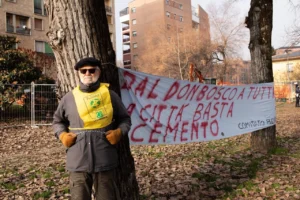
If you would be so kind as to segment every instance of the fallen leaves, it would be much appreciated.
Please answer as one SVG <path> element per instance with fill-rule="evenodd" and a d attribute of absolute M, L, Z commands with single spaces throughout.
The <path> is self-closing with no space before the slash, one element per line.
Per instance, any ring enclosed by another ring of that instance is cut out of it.
<path fill-rule="evenodd" d="M 299 182 L 300 172 L 300 112 L 295 112 L 295 107 L 291 104 L 277 105 L 277 127 L 278 147 L 267 155 L 252 152 L 250 148 L 250 133 L 239 136 L 216 141 L 178 145 L 140 146 L 132 146 L 131 150 L 135 160 L 136 168 L 136 174 L 139 184 L 141 199 L 158 199 L 162 200 L 181 199 L 257 199 L 300 199 L 300 186 Z M 70 199 L 68 180 L 68 173 L 64 170 L 65 158 L 65 149 L 54 136 L 51 127 L 42 127 L 35 129 L 28 127 L 21 127 L 17 128 L 0 128 L 0 199 L 15 199 L 19 200 L 36 199 Z"/>

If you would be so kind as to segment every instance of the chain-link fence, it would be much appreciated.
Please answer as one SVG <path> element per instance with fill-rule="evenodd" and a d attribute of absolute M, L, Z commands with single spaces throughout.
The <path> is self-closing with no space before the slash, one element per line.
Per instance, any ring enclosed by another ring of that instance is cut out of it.
<path fill-rule="evenodd" d="M 56 96 L 56 85 L 52 84 L 33 84 L 25 84 L 21 85 L 17 84 L 5 85 L 0 85 L 0 125 L 3 127 L 12 126 L 29 125 L 33 126 L 44 125 L 50 125 L 53 119 L 53 115 L 56 109 L 58 104 Z"/>

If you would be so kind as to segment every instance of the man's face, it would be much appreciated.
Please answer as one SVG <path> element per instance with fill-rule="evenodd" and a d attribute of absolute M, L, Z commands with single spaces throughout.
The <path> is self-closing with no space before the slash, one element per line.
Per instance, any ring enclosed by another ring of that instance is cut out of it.
<path fill-rule="evenodd" d="M 94 83 L 99 79 L 101 72 L 99 67 L 93 66 L 84 66 L 79 69 L 79 74 L 80 80 L 83 84 L 88 86 Z"/>

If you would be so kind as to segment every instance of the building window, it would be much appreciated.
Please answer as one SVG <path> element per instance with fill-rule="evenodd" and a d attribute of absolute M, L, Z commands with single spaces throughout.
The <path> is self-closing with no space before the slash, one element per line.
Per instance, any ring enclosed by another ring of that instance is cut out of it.
<path fill-rule="evenodd" d="M 7 26 L 6 31 L 10 33 L 14 33 L 15 32 L 14 30 L 15 24 L 14 26 L 13 21 L 14 15 L 13 15 L 9 13 L 7 13 L 6 16 L 6 24 Z"/>
<path fill-rule="evenodd" d="M 34 18 L 34 26 L 35 30 L 43 30 L 43 20 L 41 19 Z"/>
<path fill-rule="evenodd" d="M 16 0 L 7 0 L 5 1 L 16 3 Z M 1 0 L 0 2 L 0 7 L 1 5 Z"/>
<path fill-rule="evenodd" d="M 43 15 L 47 15 L 46 12 L 45 8 L 44 7 L 44 0 L 34 0 L 34 13 L 37 14 Z"/>
<path fill-rule="evenodd" d="M 133 19 L 132 21 L 132 25 L 133 23 L 134 25 L 137 23 L 136 19 Z"/>
<path fill-rule="evenodd" d="M 287 68 L 288 72 L 293 72 L 293 63 L 287 63 Z"/>
<path fill-rule="evenodd" d="M 133 37 L 137 36 L 137 31 L 133 31 L 132 34 Z"/>
<path fill-rule="evenodd" d="M 173 15 L 174 19 L 176 19 L 176 14 Z"/>
<path fill-rule="evenodd" d="M 131 11 L 132 13 L 136 13 L 136 8 L 134 7 L 130 9 L 132 10 Z"/>
<path fill-rule="evenodd" d="M 138 47 L 137 43 L 133 43 L 133 48 L 137 48 Z"/>
<path fill-rule="evenodd" d="M 166 4 L 169 4 L 169 0 L 166 0 Z"/>
<path fill-rule="evenodd" d="M 179 16 L 179 21 L 183 22 L 183 17 L 181 16 Z"/>
<path fill-rule="evenodd" d="M 31 29 L 30 18 L 25 16 L 17 15 L 9 13 L 6 13 L 6 31 L 9 33 L 16 33 L 26 35 L 30 35 L 31 33 Z"/>
<path fill-rule="evenodd" d="M 181 4 L 179 4 L 179 9 L 183 10 L 181 9 L 183 9 L 183 5 Z"/>
<path fill-rule="evenodd" d="M 171 26 L 170 24 L 167 24 L 167 28 L 168 30 L 172 27 Z"/>
<path fill-rule="evenodd" d="M 138 56 L 136 53 L 134 56 L 133 54 L 133 60 L 137 60 Z"/>
<path fill-rule="evenodd" d="M 166 16 L 169 17 L 170 17 L 170 14 L 167 10 L 166 12 Z"/>
<path fill-rule="evenodd" d="M 40 53 L 53 54 L 53 52 L 51 48 L 48 43 L 47 43 L 43 41 L 35 41 L 35 51 Z"/>

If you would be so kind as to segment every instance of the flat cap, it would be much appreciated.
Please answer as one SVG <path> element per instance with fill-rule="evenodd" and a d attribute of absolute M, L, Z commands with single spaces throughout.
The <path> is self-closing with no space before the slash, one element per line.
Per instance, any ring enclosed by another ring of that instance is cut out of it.
<path fill-rule="evenodd" d="M 79 68 L 89 65 L 90 66 L 99 66 L 97 67 L 101 68 L 101 62 L 99 60 L 92 57 L 86 57 L 88 58 L 84 58 L 77 62 L 74 67 L 75 70 L 79 70 Z"/>

